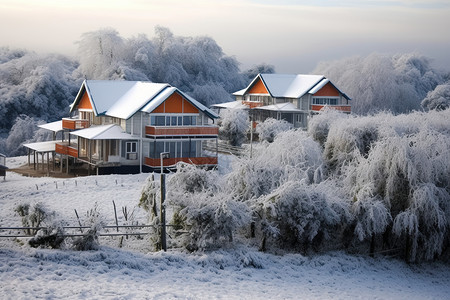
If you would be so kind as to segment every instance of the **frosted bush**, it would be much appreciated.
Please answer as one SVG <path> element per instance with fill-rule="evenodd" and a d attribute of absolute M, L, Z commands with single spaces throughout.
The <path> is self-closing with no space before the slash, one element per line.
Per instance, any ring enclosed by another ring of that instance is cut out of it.
<path fill-rule="evenodd" d="M 227 109 L 221 111 L 220 115 L 219 126 L 219 137 L 224 140 L 228 141 L 229 144 L 233 146 L 241 146 L 243 142 L 247 139 L 247 132 L 250 128 L 250 124 L 249 120 L 248 111 L 239 109 Z"/>
<path fill-rule="evenodd" d="M 330 128 L 330 124 L 335 123 L 339 120 L 339 121 L 343 121 L 343 119 L 351 117 L 350 116 L 332 109 L 326 109 L 321 111 L 308 121 L 308 134 L 312 137 L 324 147 Z"/>
<path fill-rule="evenodd" d="M 356 197 L 357 201 L 352 204 L 352 212 L 354 215 L 356 223 L 355 228 L 355 234 L 360 241 L 385 232 L 387 227 L 391 224 L 392 219 L 386 205 L 379 196 L 364 195 L 365 193 L 360 193 Z"/>
<path fill-rule="evenodd" d="M 384 114 L 369 118 L 377 124 L 377 139 L 373 141 L 367 156 L 355 156 L 354 160 L 342 167 L 343 186 L 352 198 L 362 201 L 359 205 L 366 210 L 372 206 L 373 213 L 379 215 L 369 227 L 360 223 L 355 233 L 361 238 L 365 236 L 370 228 L 386 228 L 386 222 L 391 216 L 393 220 L 393 233 L 402 239 L 391 238 L 391 247 L 401 247 L 406 249 L 406 256 L 408 260 L 430 259 L 435 255 L 439 255 L 448 243 L 448 239 L 442 238 L 448 233 L 450 181 L 450 137 L 448 129 L 448 112 L 417 113 L 388 118 Z M 381 205 L 385 206 L 389 210 L 387 215 Z M 365 223 L 368 217 L 363 217 Z"/>
<path fill-rule="evenodd" d="M 293 181 L 290 181 L 281 186 L 270 194 L 255 201 L 255 208 L 261 217 L 261 231 L 263 235 L 263 240 L 267 239 L 272 247 L 281 245 L 290 249 L 300 249 L 304 251 L 308 251 L 310 246 L 314 245 L 317 250 L 322 247 L 337 233 L 336 229 L 340 226 L 344 226 L 350 217 L 347 204 L 343 200 L 336 199 L 319 186 L 315 185 L 311 186 L 306 186 Z M 271 232 L 272 236 L 268 236 L 266 232 Z"/>
<path fill-rule="evenodd" d="M 168 186 L 168 202 L 173 212 L 171 223 L 178 228 L 188 232 L 188 235 L 181 236 L 179 243 L 185 247 L 192 251 L 209 249 L 224 246 L 233 242 L 233 234 L 240 228 L 250 223 L 250 213 L 247 205 L 239 201 L 227 192 L 222 190 L 222 185 L 217 171 L 202 169 L 192 165 L 186 164 L 179 164 L 177 168 L 177 173 L 171 176 Z"/>
<path fill-rule="evenodd" d="M 450 106 L 450 82 L 448 82 L 448 83 L 440 85 L 439 85 L 433 90 L 428 92 L 426 97 L 422 100 L 421 105 L 424 108 L 430 110 L 444 110 L 449 108 Z"/>
<path fill-rule="evenodd" d="M 291 129 L 292 129 L 292 124 L 284 120 L 277 120 L 273 118 L 269 118 L 262 122 L 257 124 L 255 131 L 259 136 L 259 139 L 267 141 L 271 143 L 274 140 L 275 136 L 281 132 L 287 131 Z"/>
<path fill-rule="evenodd" d="M 227 176 L 228 185 L 231 193 L 244 200 L 256 198 L 269 193 L 284 183 L 290 180 L 296 180 L 308 183 L 314 182 L 314 176 L 316 171 L 322 167 L 323 163 L 320 146 L 304 132 L 292 130 L 278 134 L 273 143 L 262 142 L 253 146 L 251 159 L 245 157 L 235 160 L 232 165 L 233 169 Z M 317 180 L 321 177 L 317 175 Z"/>
<path fill-rule="evenodd" d="M 179 208 L 177 213 L 179 218 L 183 220 L 183 228 L 188 231 L 188 235 L 184 239 L 183 243 L 190 251 L 211 249 L 223 247 L 229 245 L 233 242 L 233 235 L 239 228 L 250 225 L 251 219 L 251 214 L 246 204 L 235 199 L 227 193 L 219 192 L 212 194 L 207 191 L 189 195 L 183 199 L 174 199 L 170 202 L 174 204 Z"/>

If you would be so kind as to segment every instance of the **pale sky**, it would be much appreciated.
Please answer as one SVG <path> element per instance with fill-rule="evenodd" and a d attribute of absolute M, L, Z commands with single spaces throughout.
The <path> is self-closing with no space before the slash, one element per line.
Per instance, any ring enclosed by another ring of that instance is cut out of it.
<path fill-rule="evenodd" d="M 75 56 L 77 48 L 76 43 L 83 33 L 104 28 L 115 28 L 124 39 L 144 33 L 151 40 L 156 25 L 167 27 L 177 36 L 210 36 L 221 46 L 226 55 L 235 56 L 241 64 L 241 70 L 262 62 L 274 65 L 278 73 L 310 73 L 319 61 L 333 60 L 356 55 L 367 55 L 373 52 L 392 54 L 410 52 L 417 52 L 433 59 L 436 66 L 450 71 L 450 0 L 298 0 L 183 0 L 21 0 L 0 0 L 0 45 L 12 48 L 23 48 L 41 53 L 58 53 Z"/>

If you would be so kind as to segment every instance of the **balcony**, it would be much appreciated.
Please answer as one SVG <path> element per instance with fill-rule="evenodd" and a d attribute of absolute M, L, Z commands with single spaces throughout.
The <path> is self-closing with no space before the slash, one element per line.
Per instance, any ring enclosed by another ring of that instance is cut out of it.
<path fill-rule="evenodd" d="M 146 135 L 155 136 L 214 136 L 214 137 L 218 135 L 218 126 L 200 126 L 184 127 L 180 127 L 172 126 L 174 127 L 158 126 L 146 126 L 145 131 Z"/>
<path fill-rule="evenodd" d="M 75 145 L 69 146 L 68 143 L 60 142 L 62 143 L 56 143 L 55 148 L 55 152 L 61 154 L 67 155 L 78 158 L 78 149 L 77 145 Z"/>
<path fill-rule="evenodd" d="M 77 119 L 63 118 L 62 121 L 62 128 L 65 129 L 69 129 L 73 130 L 80 129 L 88 128 L 89 126 L 89 121 L 87 120 Z"/>
<path fill-rule="evenodd" d="M 314 111 L 319 111 L 323 108 L 325 107 L 343 112 L 347 113 L 351 113 L 351 106 L 349 105 L 311 105 L 311 110 Z"/>
<path fill-rule="evenodd" d="M 163 167 L 168 167 L 175 166 L 175 164 L 179 162 L 183 162 L 196 165 L 217 165 L 218 161 L 217 157 L 184 157 L 182 158 L 168 158 L 163 160 Z M 156 168 L 161 166 L 161 162 L 160 158 L 153 158 L 145 157 L 144 160 L 144 164 L 147 166 L 151 167 Z"/>
<path fill-rule="evenodd" d="M 263 102 L 253 101 L 242 101 L 242 104 L 245 105 L 251 109 L 258 107 L 260 107 L 264 105 L 264 103 Z"/>

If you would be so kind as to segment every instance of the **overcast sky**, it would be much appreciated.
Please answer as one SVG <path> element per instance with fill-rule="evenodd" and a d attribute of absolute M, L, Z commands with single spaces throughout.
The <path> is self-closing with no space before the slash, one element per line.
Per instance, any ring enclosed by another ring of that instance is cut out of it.
<path fill-rule="evenodd" d="M 209 36 L 215 39 L 225 53 L 236 57 L 244 69 L 263 62 L 274 65 L 278 73 L 310 73 L 320 60 L 333 60 L 355 55 L 366 55 L 374 52 L 391 54 L 409 52 L 418 52 L 433 59 L 436 65 L 450 71 L 450 0 L 444 0 L 302 0 L 188 0 L 159 0 L 0 0 L 0 45 L 12 48 L 24 48 L 38 52 L 54 52 L 75 56 L 77 48 L 76 43 L 83 33 L 109 27 L 117 30 L 123 38 L 144 34 L 149 38 L 153 38 L 155 25 L 167 27 L 177 36 Z"/>

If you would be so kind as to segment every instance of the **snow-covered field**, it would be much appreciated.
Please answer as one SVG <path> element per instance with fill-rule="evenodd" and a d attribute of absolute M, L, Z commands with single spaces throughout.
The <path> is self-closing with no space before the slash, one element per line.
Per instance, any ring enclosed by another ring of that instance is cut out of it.
<path fill-rule="evenodd" d="M 166 252 L 150 252 L 149 240 L 130 238 L 119 248 L 119 238 L 102 238 L 100 250 L 80 252 L 69 250 L 33 249 L 26 244 L 27 239 L 0 239 L 0 299 L 59 299 L 63 298 L 76 299 L 448 299 L 450 294 L 450 264 L 441 262 L 410 265 L 396 259 L 380 257 L 372 258 L 335 252 L 307 257 L 297 254 L 276 255 L 263 253 L 244 246 L 207 253 L 187 253 L 181 250 L 170 250 Z M 114 225 L 113 199 L 118 209 L 119 224 L 125 221 L 120 209 L 126 206 L 129 212 L 134 211 L 134 220 L 146 224 L 147 213 L 137 207 L 142 187 L 148 174 L 95 176 L 67 179 L 45 178 L 28 178 L 9 172 L 5 181 L 0 177 L 0 226 L 21 226 L 21 219 L 13 210 L 18 204 L 40 202 L 57 213 L 57 217 L 74 226 L 78 224 L 74 209 L 78 212 L 81 220 L 86 219 L 86 213 L 96 205 L 99 213 L 107 224 Z M 10 158 L 7 163 L 9 167 L 20 165 L 25 158 Z"/>

